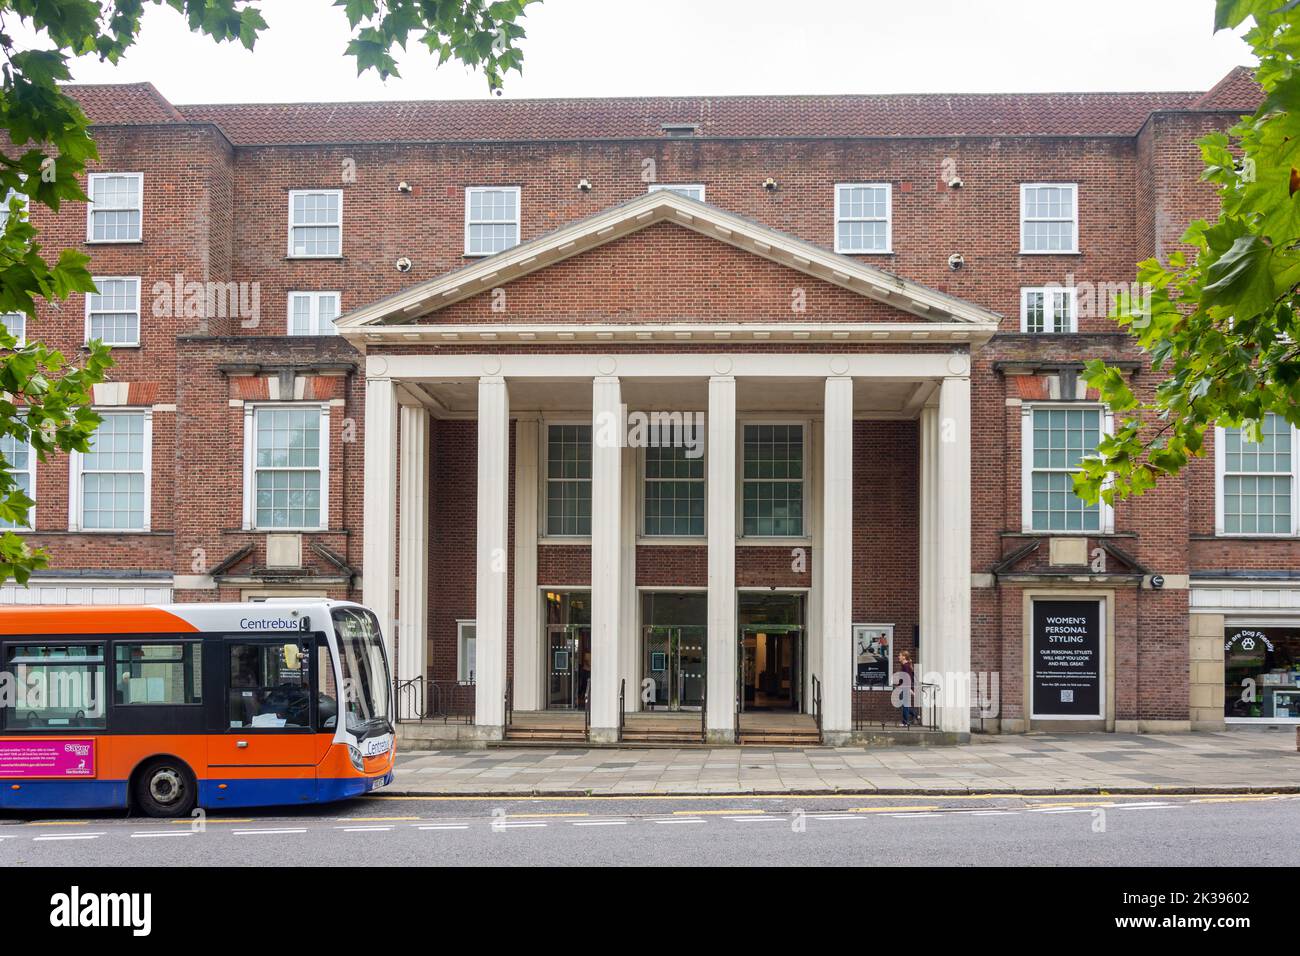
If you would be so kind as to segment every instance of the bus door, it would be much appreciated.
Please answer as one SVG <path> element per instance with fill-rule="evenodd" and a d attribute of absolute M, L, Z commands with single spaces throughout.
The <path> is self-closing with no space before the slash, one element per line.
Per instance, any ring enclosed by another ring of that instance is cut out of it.
<path fill-rule="evenodd" d="M 283 634 L 262 636 L 233 635 L 220 642 L 223 710 L 222 732 L 213 736 L 210 748 L 211 775 L 239 777 L 238 768 L 279 768 L 274 777 L 313 779 L 317 758 L 313 728 L 315 717 L 312 635 Z M 269 775 L 260 769 L 246 776 L 264 777 Z"/>

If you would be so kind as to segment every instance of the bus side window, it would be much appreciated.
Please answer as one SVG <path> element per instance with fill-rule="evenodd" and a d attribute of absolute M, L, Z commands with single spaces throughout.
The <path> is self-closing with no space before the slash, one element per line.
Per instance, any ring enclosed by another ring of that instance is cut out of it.
<path fill-rule="evenodd" d="M 275 643 L 229 644 L 230 661 L 229 724 L 230 728 L 307 728 L 310 720 L 309 696 L 303 659 L 297 656 L 295 644 Z"/>
<path fill-rule="evenodd" d="M 338 701 L 339 697 L 328 644 L 321 637 L 316 649 L 316 674 L 318 709 L 318 730 L 333 730 L 337 727 Z"/>
<path fill-rule="evenodd" d="M 8 729 L 105 728 L 106 724 L 104 653 L 104 644 L 33 644 L 9 645 L 7 649 L 6 670 L 14 676 L 17 693 L 8 716 Z"/>

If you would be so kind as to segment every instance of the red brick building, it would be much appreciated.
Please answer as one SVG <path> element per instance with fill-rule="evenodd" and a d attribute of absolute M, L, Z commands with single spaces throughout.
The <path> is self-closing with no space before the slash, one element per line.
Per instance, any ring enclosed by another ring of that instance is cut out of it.
<path fill-rule="evenodd" d="M 1300 524 L 1296 437 L 1274 423 L 1263 446 L 1228 433 L 1182 477 L 1112 509 L 1086 506 L 1069 492 L 1069 470 L 1110 421 L 1077 377 L 1088 358 L 1119 361 L 1142 392 L 1158 380 L 1105 314 L 1141 258 L 1173 252 L 1186 222 L 1215 213 L 1193 140 L 1254 108 L 1258 89 L 1243 70 L 1204 93 L 676 98 L 553 101 L 174 106 L 148 85 L 73 88 L 93 122 L 101 156 L 87 185 L 93 204 L 34 213 L 46 247 L 88 251 L 101 291 L 44 311 L 29 332 L 75 355 L 90 336 L 114 343 L 117 365 L 95 399 L 107 421 L 93 453 L 34 465 L 33 539 L 51 552 L 53 569 L 3 593 L 6 601 L 198 601 L 314 594 L 365 599 L 394 634 L 397 678 L 428 682 L 408 696 L 471 699 L 478 733 L 496 736 L 513 712 L 589 708 L 593 737 L 617 734 L 619 711 L 703 709 L 710 736 L 729 739 L 741 710 L 817 712 L 830 739 L 899 715 L 887 691 L 908 651 L 938 726 L 951 733 L 1039 728 L 1194 729 L 1233 719 L 1287 721 L 1299 711 Z"/>

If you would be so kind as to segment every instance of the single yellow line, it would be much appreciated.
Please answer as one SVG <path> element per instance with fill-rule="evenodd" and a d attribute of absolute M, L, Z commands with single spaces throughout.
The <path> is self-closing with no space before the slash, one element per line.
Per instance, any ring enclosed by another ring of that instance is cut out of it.
<path fill-rule="evenodd" d="M 535 794 L 503 795 L 436 794 L 422 795 L 376 795 L 359 799 L 396 801 L 413 800 L 446 802 L 487 801 L 578 801 L 601 800 L 672 800 L 733 801 L 739 798 L 750 800 L 882 800 L 915 798 L 917 794 L 843 792 L 839 793 L 791 793 L 761 794 L 634 794 L 600 793 L 589 795 L 557 795 Z M 1104 792 L 1084 794 L 1029 794 L 1010 792 L 997 792 L 973 794 L 924 794 L 925 799 L 955 801 L 964 800 L 1015 799 L 1064 801 L 1084 799 L 1129 800 L 1149 800 L 1156 797 L 1163 798 L 1198 799 L 1208 795 L 1200 793 L 1153 791 L 1145 793 L 1108 794 Z M 1240 795 L 1256 799 L 1283 794 L 1264 794 Z"/>
<path fill-rule="evenodd" d="M 28 821 L 26 825 L 35 826 L 78 826 L 89 825 L 91 821 L 86 821 Z"/>
<path fill-rule="evenodd" d="M 229 818 L 221 817 L 219 818 L 208 818 L 201 820 L 204 825 L 218 824 L 249 823 L 254 821 L 254 818 Z M 193 825 L 200 818 L 183 818 L 167 821 L 174 825 Z"/>

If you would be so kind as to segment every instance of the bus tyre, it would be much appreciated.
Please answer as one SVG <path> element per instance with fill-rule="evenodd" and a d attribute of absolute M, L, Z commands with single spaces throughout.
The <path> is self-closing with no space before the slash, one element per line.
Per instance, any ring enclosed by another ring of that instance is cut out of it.
<path fill-rule="evenodd" d="M 158 759 L 143 768 L 137 776 L 134 795 L 137 807 L 149 816 L 168 818 L 188 815 L 195 805 L 197 796 L 197 786 L 191 773 L 184 763 L 174 759 Z"/>

